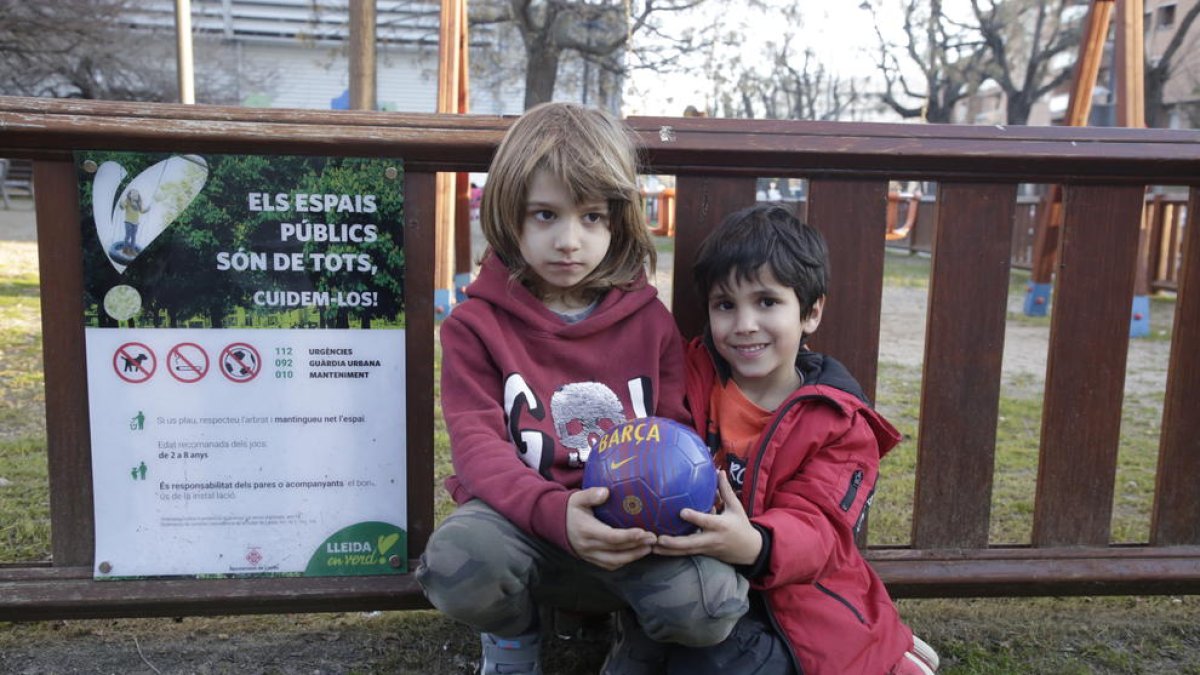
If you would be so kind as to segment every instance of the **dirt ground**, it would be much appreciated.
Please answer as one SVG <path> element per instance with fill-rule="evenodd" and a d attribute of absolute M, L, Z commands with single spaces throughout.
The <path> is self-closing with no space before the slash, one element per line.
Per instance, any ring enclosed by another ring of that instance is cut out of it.
<path fill-rule="evenodd" d="M 454 674 L 474 672 L 478 656 L 478 636 L 432 612 L 372 613 L 161 619 L 63 621 L 0 625 L 0 672 L 22 675 L 93 673 L 379 673 Z M 936 645 L 947 646 L 945 672 L 1038 673 L 1200 673 L 1200 597 L 1175 598 L 1073 600 L 1060 603 L 1052 599 L 1025 601 L 949 600 L 901 601 L 902 612 L 914 627 Z M 918 367 L 923 353 L 926 289 L 917 285 L 885 289 L 880 361 Z M 1010 320 L 1003 359 L 1006 384 L 1024 377 L 1044 378 L 1049 326 Z M 545 651 L 547 675 L 597 671 L 605 650 L 603 630 L 571 643 L 551 639 Z M 1163 391 L 1169 341 L 1145 340 L 1130 345 L 1127 392 Z M 34 237 L 29 211 L 0 211 L 0 238 L 31 241 Z M 1021 299 L 1015 294 L 1010 309 L 1019 315 Z M 1046 626 L 1070 627 L 1047 636 Z M 1157 317 L 1155 323 L 1169 325 L 1169 317 Z M 1105 649 L 1097 649 L 1097 635 L 1102 635 Z M 659 264 L 669 270 L 669 252 Z"/>

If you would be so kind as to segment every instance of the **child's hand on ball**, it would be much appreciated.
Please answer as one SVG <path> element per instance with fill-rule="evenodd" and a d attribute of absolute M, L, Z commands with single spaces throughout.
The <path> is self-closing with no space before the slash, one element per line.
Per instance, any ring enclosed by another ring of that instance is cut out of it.
<path fill-rule="evenodd" d="M 609 494 L 608 488 L 590 488 L 572 493 L 568 501 L 567 518 L 567 533 L 569 542 L 577 556 L 586 561 L 610 571 L 648 555 L 656 539 L 655 534 L 639 528 L 620 529 L 611 527 L 595 518 L 592 509 L 607 501 Z"/>
<path fill-rule="evenodd" d="M 683 509 L 679 515 L 682 519 L 699 527 L 699 531 L 685 536 L 659 535 L 652 552 L 666 556 L 707 555 L 730 564 L 750 565 L 754 563 L 762 547 L 762 535 L 753 527 L 729 481 L 726 472 L 720 471 L 718 479 L 719 494 L 725 509 L 720 513 L 703 513 L 690 509 Z"/>

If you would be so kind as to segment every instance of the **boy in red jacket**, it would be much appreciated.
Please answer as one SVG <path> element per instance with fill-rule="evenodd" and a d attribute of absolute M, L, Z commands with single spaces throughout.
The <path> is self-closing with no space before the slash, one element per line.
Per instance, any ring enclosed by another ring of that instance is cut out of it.
<path fill-rule="evenodd" d="M 873 497 L 880 458 L 900 441 L 898 431 L 870 407 L 859 385 L 838 361 L 806 348 L 806 338 L 818 328 L 826 298 L 827 250 L 821 235 L 778 206 L 762 205 L 732 213 L 702 245 L 694 273 L 709 313 L 708 331 L 688 347 L 687 399 L 698 431 L 708 441 L 721 474 L 719 482 L 724 511 L 710 515 L 685 509 L 681 517 L 701 527 L 698 533 L 681 537 L 660 536 L 653 551 L 662 555 L 707 555 L 736 566 L 751 582 L 751 608 L 723 643 L 705 649 L 671 649 L 670 672 L 832 673 L 837 675 L 928 674 L 937 670 L 938 656 L 902 622 L 884 585 L 859 552 L 854 539 Z"/>

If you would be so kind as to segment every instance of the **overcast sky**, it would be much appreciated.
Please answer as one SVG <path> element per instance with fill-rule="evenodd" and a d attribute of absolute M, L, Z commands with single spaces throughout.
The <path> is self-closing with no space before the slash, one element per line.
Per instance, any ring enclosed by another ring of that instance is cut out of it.
<path fill-rule="evenodd" d="M 859 3 L 852 0 L 796 0 L 803 10 L 805 19 L 803 25 L 790 27 L 797 36 L 792 43 L 802 52 L 804 46 L 811 46 L 828 69 L 845 77 L 869 75 L 873 68 L 872 55 L 867 51 L 878 48 L 870 13 L 859 8 Z M 697 58 L 691 72 L 686 75 L 664 75 L 643 70 L 635 70 L 625 96 L 625 114 L 630 115 L 680 115 L 689 104 L 702 109 L 711 104 L 713 97 L 711 82 L 704 77 L 702 59 Z M 721 22 L 725 31 L 740 30 L 746 38 L 738 49 L 744 62 L 764 61 L 764 47 L 768 41 L 782 42 L 789 27 L 781 21 L 777 14 L 746 10 L 733 12 L 709 2 L 688 19 L 701 24 L 712 21 L 711 12 L 722 11 Z"/>

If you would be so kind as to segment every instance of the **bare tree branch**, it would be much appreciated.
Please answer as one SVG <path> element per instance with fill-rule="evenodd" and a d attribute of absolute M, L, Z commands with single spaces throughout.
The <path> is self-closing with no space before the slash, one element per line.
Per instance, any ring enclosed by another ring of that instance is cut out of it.
<path fill-rule="evenodd" d="M 1067 69 L 1050 76 L 1048 72 L 1051 62 L 1059 54 L 1077 46 L 1080 35 L 1079 22 L 1071 19 L 1068 10 L 1071 4 L 1065 0 L 988 0 L 987 6 L 982 6 L 980 0 L 971 0 L 971 7 L 990 55 L 987 72 L 1006 95 L 1007 124 L 1025 124 L 1033 107 L 1041 97 L 1071 77 Z"/>
<path fill-rule="evenodd" d="M 0 94 L 36 96 L 162 101 L 178 100 L 178 85 L 174 68 L 163 68 L 163 63 L 174 63 L 173 33 L 131 28 L 126 15 L 137 6 L 130 0 L 60 0 L 56 2 L 19 2 L 15 0 L 0 0 Z M 207 48 L 207 67 L 195 70 L 197 100 L 210 103 L 232 103 L 240 101 L 234 53 L 218 42 L 198 40 L 197 45 Z M 255 87 L 269 87 L 271 73 L 249 73 Z"/>

